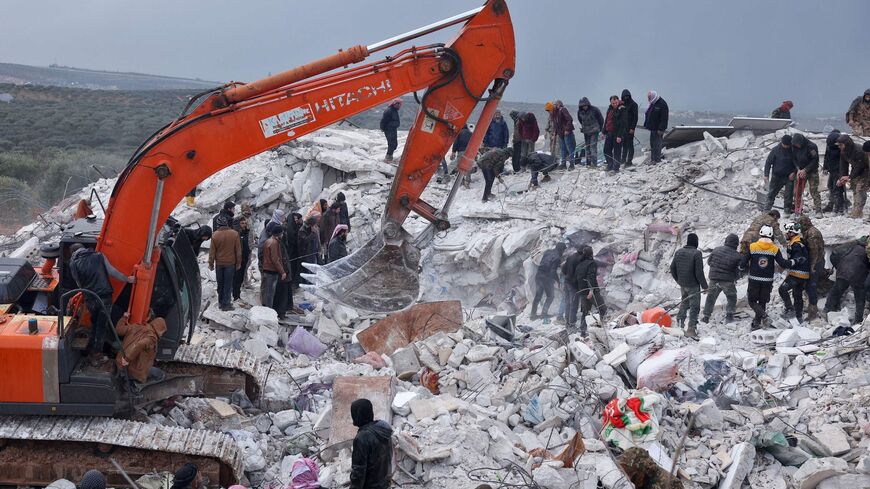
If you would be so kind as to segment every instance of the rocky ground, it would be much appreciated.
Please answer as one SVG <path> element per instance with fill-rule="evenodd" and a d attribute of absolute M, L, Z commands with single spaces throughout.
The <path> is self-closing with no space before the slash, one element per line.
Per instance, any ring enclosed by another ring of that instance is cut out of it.
<path fill-rule="evenodd" d="M 760 137 L 739 133 L 727 139 L 712 138 L 666 152 L 667 162 L 656 166 L 638 164 L 612 177 L 595 168 L 556 173 L 537 190 L 529 189 L 527 173 L 505 175 L 495 189 L 497 200 L 481 203 L 482 178 L 475 173 L 471 189 L 462 189 L 450 216 L 452 229 L 438 235 L 423 254 L 421 302 L 461 301 L 461 311 L 449 302 L 439 305 L 440 327 L 428 323 L 397 339 L 397 351 L 371 339 L 417 321 L 404 317 L 394 325 L 298 290 L 295 303 L 305 311 L 281 323 L 270 309 L 254 306 L 260 278 L 252 264 L 242 306 L 230 313 L 217 310 L 213 275 L 201 261 L 205 309 L 194 343 L 247 350 L 272 366 L 263 404 L 239 396 L 227 399 L 185 399 L 141 414 L 152 422 L 229 432 L 246 453 L 246 476 L 250 485 L 289 485 L 292 462 L 304 455 L 317 457 L 323 487 L 338 487 L 347 482 L 350 468 L 348 397 L 363 393 L 375 402 L 377 415 L 391 420 L 396 448 L 396 486 L 474 488 L 486 480 L 492 487 L 625 488 L 637 474 L 620 470 L 616 455 L 636 445 L 689 488 L 870 487 L 870 354 L 867 325 L 855 325 L 852 336 L 832 337 L 835 327 L 849 324 L 851 297 L 842 311 L 803 325 L 782 318 L 783 307 L 777 295 L 767 309 L 773 319 L 769 329 L 750 335 L 745 280 L 738 284 L 740 317 L 725 325 L 722 297 L 709 324 L 700 325 L 701 341 L 686 340 L 678 329 L 634 323 L 633 315 L 653 306 L 671 307 L 679 301 L 679 289 L 667 273 L 671 258 L 688 231 L 698 233 L 705 256 L 731 233 L 741 234 L 759 211 L 753 202 L 763 190 L 761 172 L 768 149 L 777 143 L 779 133 Z M 274 208 L 307 211 L 312 201 L 345 192 L 352 216 L 351 252 L 375 232 L 395 167 L 380 161 L 386 145 L 375 131 L 328 129 L 231 167 L 203 183 L 195 206 L 180 205 L 174 215 L 184 224 L 207 224 L 228 197 L 257 207 L 257 233 Z M 552 319 L 529 319 L 534 274 L 541 253 L 560 240 L 593 245 L 610 313 L 602 321 L 595 317 L 587 342 Z M 811 214 L 829 247 L 868 233 L 864 222 L 840 216 Z M 0 240 L 0 249 L 25 251 L 56 233 L 57 227 L 38 222 Z M 437 206 L 446 196 L 449 184 L 432 182 L 423 198 Z M 601 420 L 607 405 L 625 415 L 626 427 Z M 69 218 L 69 206 L 62 206 L 46 219 L 57 223 Z M 106 202 L 113 181 L 100 181 L 93 186 Z M 411 217 L 405 227 L 412 232 L 424 229 L 422 219 Z M 806 134 L 824 150 L 824 135 Z"/>

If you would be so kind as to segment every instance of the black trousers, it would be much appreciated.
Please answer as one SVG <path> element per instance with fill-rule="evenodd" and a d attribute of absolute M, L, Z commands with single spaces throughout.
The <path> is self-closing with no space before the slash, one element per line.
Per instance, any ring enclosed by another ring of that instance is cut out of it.
<path fill-rule="evenodd" d="M 622 163 L 626 166 L 630 166 L 634 157 L 635 152 L 634 143 L 634 134 L 627 134 L 623 140 L 621 144 L 622 154 L 620 159 Z"/>
<path fill-rule="evenodd" d="M 828 295 L 825 307 L 825 312 L 841 310 L 841 300 L 843 296 L 850 287 L 852 288 L 855 301 L 855 313 L 854 322 L 858 323 L 863 322 L 865 302 L 865 290 L 863 284 L 856 287 L 856 284 L 852 284 L 846 280 L 837 278 Z"/>
<path fill-rule="evenodd" d="M 542 311 L 541 310 L 542 315 L 547 315 L 554 298 L 554 291 L 555 279 L 552 277 L 536 277 L 535 281 L 536 285 L 536 292 L 532 304 L 532 314 L 535 315 L 541 299 L 545 296 Z"/>
<path fill-rule="evenodd" d="M 484 192 L 483 198 L 486 199 L 490 198 L 492 195 L 491 191 L 493 186 L 496 175 L 495 171 L 491 169 L 482 169 L 483 176 L 485 181 Z"/>
<path fill-rule="evenodd" d="M 841 213 L 845 211 L 845 187 L 836 185 L 836 182 L 839 178 L 839 173 L 830 172 L 828 176 L 827 187 L 829 191 L 829 199 L 833 212 L 837 213 Z"/>
<path fill-rule="evenodd" d="M 389 129 L 384 131 L 385 136 L 387 140 L 387 155 L 391 158 L 398 145 L 397 138 L 397 129 Z"/>
<path fill-rule="evenodd" d="M 240 297 L 241 287 L 244 280 L 246 276 L 247 270 L 250 264 L 250 254 L 246 255 L 248 256 L 243 255 L 242 260 L 242 265 L 240 269 L 235 271 L 233 277 L 233 290 L 232 295 L 234 300 L 238 300 Z"/>
<path fill-rule="evenodd" d="M 91 318 L 91 329 L 87 349 L 88 353 L 97 353 L 102 351 L 106 342 L 113 343 L 115 338 L 110 334 L 110 327 L 112 301 L 112 297 L 103 297 L 100 301 L 86 296 L 85 303 Z"/>
<path fill-rule="evenodd" d="M 750 280 L 748 284 L 747 293 L 747 298 L 750 308 L 755 312 L 755 324 L 766 316 L 766 306 L 769 302 L 773 286 L 772 282 L 763 282 Z"/>
<path fill-rule="evenodd" d="M 779 288 L 779 293 L 787 310 L 794 310 L 797 318 L 801 319 L 804 305 L 803 298 L 803 292 L 810 279 L 803 279 L 788 275 Z M 788 292 L 791 292 L 794 299 L 793 304 Z"/>
<path fill-rule="evenodd" d="M 288 310 L 293 307 L 293 296 L 291 282 L 288 276 L 288 279 L 284 281 L 279 280 L 276 286 L 272 307 L 276 312 L 279 318 L 284 318 Z"/>
<path fill-rule="evenodd" d="M 590 300 L 588 291 L 580 291 L 578 294 L 580 302 L 581 315 L 580 328 L 582 333 L 585 333 L 587 328 L 586 321 L 586 317 L 591 310 L 593 305 L 596 306 L 601 319 L 605 316 L 607 309 L 606 304 L 601 296 L 599 287 L 592 288 L 592 297 Z"/>
<path fill-rule="evenodd" d="M 616 142 L 616 135 L 613 133 L 607 133 L 605 137 L 604 149 L 604 153 L 607 164 L 607 171 L 619 171 L 620 167 L 620 159 L 622 155 L 622 144 Z"/>

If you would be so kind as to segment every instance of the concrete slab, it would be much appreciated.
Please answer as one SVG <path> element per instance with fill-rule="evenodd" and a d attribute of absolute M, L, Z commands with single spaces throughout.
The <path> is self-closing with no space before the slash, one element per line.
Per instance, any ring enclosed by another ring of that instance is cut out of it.
<path fill-rule="evenodd" d="M 415 341 L 426 338 L 438 332 L 456 332 L 463 323 L 463 316 L 460 301 L 441 301 L 419 304 L 414 306 L 407 310 L 393 314 L 377 322 L 357 335 L 360 343 L 366 351 L 374 351 L 384 354 L 391 355 L 398 349 L 406 346 Z"/>
<path fill-rule="evenodd" d="M 331 426 L 329 436 L 329 443 L 336 453 L 342 448 L 350 445 L 358 430 L 352 423 L 350 408 L 351 403 L 357 399 L 364 398 L 372 402 L 375 418 L 391 422 L 392 418 L 391 406 L 395 392 L 394 377 L 361 377 L 336 377 L 333 386 L 333 397 Z"/>
<path fill-rule="evenodd" d="M 725 137 L 729 136 L 735 131 L 734 127 L 728 126 L 677 126 L 668 129 L 663 137 L 663 141 L 666 148 L 675 148 L 693 142 L 704 140 L 705 131 L 714 137 Z"/>
<path fill-rule="evenodd" d="M 729 125 L 736 130 L 746 130 L 751 131 L 755 134 L 765 134 L 772 133 L 776 131 L 790 126 L 793 120 L 789 119 L 756 118 L 748 117 L 733 117 Z"/>

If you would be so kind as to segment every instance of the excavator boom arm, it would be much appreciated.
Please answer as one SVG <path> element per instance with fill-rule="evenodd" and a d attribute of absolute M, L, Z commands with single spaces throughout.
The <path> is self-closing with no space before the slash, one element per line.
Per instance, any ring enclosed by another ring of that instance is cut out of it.
<path fill-rule="evenodd" d="M 411 210 L 418 208 L 419 198 L 464 123 L 493 81 L 502 89 L 514 71 L 514 44 L 512 23 L 504 0 L 489 0 L 483 7 L 468 14 L 468 21 L 450 44 L 407 49 L 377 62 L 357 65 L 333 73 L 323 74 L 347 63 L 360 62 L 371 52 L 395 44 L 395 39 L 366 48 L 359 46 L 316 62 L 249 84 L 231 84 L 208 95 L 197 108 L 165 127 L 138 150 L 120 176 L 110 199 L 97 248 L 122 272 L 136 277 L 129 307 L 132 322 L 142 323 L 147 317 L 159 254 L 155 235 L 185 194 L 211 175 L 235 163 L 408 93 L 425 89 L 422 106 L 411 129 L 394 181 L 384 215 L 384 235 L 391 238 L 389 230 L 398 229 Z M 464 20 L 458 16 L 442 22 L 445 26 Z M 123 284 L 113 283 L 117 299 Z"/>

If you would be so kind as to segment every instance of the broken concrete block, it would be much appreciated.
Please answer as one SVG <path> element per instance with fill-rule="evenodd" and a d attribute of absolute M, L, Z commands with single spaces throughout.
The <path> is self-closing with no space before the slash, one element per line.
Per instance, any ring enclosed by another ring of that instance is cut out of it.
<path fill-rule="evenodd" d="M 401 416 L 407 416 L 411 412 L 409 404 L 410 401 L 419 395 L 415 392 L 407 391 L 405 392 L 397 393 L 394 398 L 391 407 L 393 412 Z"/>
<path fill-rule="evenodd" d="M 534 471 L 532 475 L 536 484 L 544 489 L 563 489 L 568 485 L 557 469 L 547 464 L 543 464 Z"/>
<path fill-rule="evenodd" d="M 499 347 L 479 344 L 469 349 L 465 356 L 466 359 L 470 362 L 480 362 L 493 359 L 499 350 Z"/>
<path fill-rule="evenodd" d="M 266 359 L 269 355 L 269 348 L 265 341 L 257 337 L 251 337 L 243 343 L 243 348 L 256 359 L 261 361 Z"/>
<path fill-rule="evenodd" d="M 845 475 L 841 475 L 822 480 L 816 487 L 816 489 L 847 489 L 870 488 L 870 475 L 860 474 L 847 474 Z"/>
<path fill-rule="evenodd" d="M 426 338 L 438 332 L 452 332 L 457 331 L 463 322 L 461 303 L 457 301 L 444 301 L 418 304 L 404 311 L 392 314 L 381 320 L 374 323 L 368 328 L 357 335 L 359 341 L 366 351 L 376 351 L 387 355 L 391 354 L 397 349 L 408 345 L 416 340 Z"/>
<path fill-rule="evenodd" d="M 317 320 L 316 326 L 317 332 L 317 338 L 322 342 L 326 344 L 332 344 L 342 339 L 342 332 L 337 322 L 321 314 Z"/>
<path fill-rule="evenodd" d="M 598 356 L 596 352 L 585 343 L 579 335 L 571 335 L 574 337 L 570 339 L 569 348 L 574 359 L 584 367 L 587 368 L 593 368 L 598 362 Z"/>
<path fill-rule="evenodd" d="M 207 398 L 206 401 L 209 405 L 217 414 L 217 415 L 223 419 L 238 415 L 238 412 L 229 404 L 223 401 L 216 399 L 211 398 Z"/>
<path fill-rule="evenodd" d="M 273 347 L 277 346 L 278 342 L 278 334 L 276 330 L 272 328 L 265 326 L 261 326 L 256 332 L 251 335 L 251 337 L 255 337 L 261 339 L 267 346 Z"/>
<path fill-rule="evenodd" d="M 286 430 L 290 426 L 298 422 L 300 418 L 300 415 L 298 411 L 292 409 L 290 410 L 286 410 L 275 413 L 272 419 L 273 424 L 282 431 Z"/>
<path fill-rule="evenodd" d="M 847 453 L 851 448 L 848 436 L 844 430 L 838 426 L 830 424 L 825 424 L 814 434 L 814 438 L 830 452 L 834 456 L 838 456 Z"/>
<path fill-rule="evenodd" d="M 799 469 L 793 474 L 792 479 L 796 489 L 813 489 L 817 487 L 821 481 L 838 475 L 842 475 L 848 472 L 848 463 L 840 458 L 832 457 L 825 458 L 812 458 L 803 463 Z"/>
<path fill-rule="evenodd" d="M 408 401 L 411 412 L 417 420 L 429 418 L 433 419 L 442 414 L 455 411 L 459 408 L 458 402 L 450 396 L 444 395 L 425 399 L 417 398 Z"/>
<path fill-rule="evenodd" d="M 459 342 L 455 345 L 449 358 L 447 362 L 448 365 L 454 368 L 458 368 L 462 363 L 464 359 L 470 348 L 466 343 Z"/>
<path fill-rule="evenodd" d="M 755 462 L 755 449 L 753 445 L 744 441 L 734 446 L 729 453 L 732 463 L 725 477 L 718 485 L 718 489 L 740 489 L 744 480 L 752 469 Z"/>
<path fill-rule="evenodd" d="M 253 306 L 248 312 L 248 328 L 255 332 L 257 328 L 264 326 L 271 328 L 275 330 L 279 327 L 277 312 L 272 308 L 261 306 Z"/>
<path fill-rule="evenodd" d="M 712 399 L 705 399 L 695 411 L 695 427 L 717 430 L 722 428 L 724 418 L 721 412 Z"/>
<path fill-rule="evenodd" d="M 397 377 L 401 380 L 408 380 L 416 374 L 421 368 L 420 362 L 413 346 L 397 349 L 390 357 L 393 363 L 393 369 L 395 370 Z"/>
<path fill-rule="evenodd" d="M 779 344 L 777 340 L 788 332 L 780 332 L 779 330 L 771 329 L 758 329 L 750 332 L 750 339 L 754 344 L 761 345 Z M 782 345 L 785 346 L 794 346 L 792 345 Z"/>
<path fill-rule="evenodd" d="M 603 356 L 602 359 L 605 363 L 611 366 L 615 366 L 625 362 L 627 358 L 627 354 L 631 349 L 627 343 L 623 342 L 616 346 L 608 353 Z"/>

